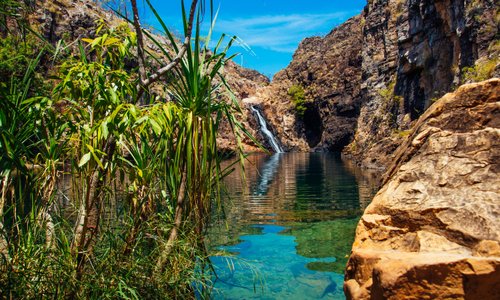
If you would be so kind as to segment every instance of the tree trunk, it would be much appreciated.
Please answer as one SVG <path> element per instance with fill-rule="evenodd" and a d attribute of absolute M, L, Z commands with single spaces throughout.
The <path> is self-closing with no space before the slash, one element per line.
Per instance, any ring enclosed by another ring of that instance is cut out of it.
<path fill-rule="evenodd" d="M 140 23 L 140 19 L 136 0 L 131 0 L 131 4 L 133 13 L 133 24 L 137 37 L 138 60 L 139 68 L 139 82 L 143 82 L 147 77 L 146 72 L 146 63 L 144 45 L 144 36 L 142 31 L 142 27 Z M 139 95 L 138 98 L 140 105 L 145 105 L 145 101 L 143 95 L 145 91 L 147 95 L 148 86 L 144 86 L 138 86 L 138 91 Z"/>
<path fill-rule="evenodd" d="M 186 175 L 184 175 L 181 181 L 181 185 L 180 185 L 175 213 L 174 220 L 174 225 L 170 232 L 170 234 L 164 249 L 161 253 L 156 265 L 155 269 L 155 273 L 160 273 L 164 271 L 164 266 L 168 258 L 171 253 L 178 236 L 178 233 L 181 226 L 184 212 L 184 203 L 186 191 Z"/>
<path fill-rule="evenodd" d="M 80 205 L 78 216 L 74 231 L 75 235 L 71 248 L 74 255 L 77 255 L 77 277 L 81 275 L 86 261 L 86 257 L 91 256 L 95 242 L 95 237 L 97 234 L 99 229 L 101 213 L 101 204 L 103 193 L 104 182 L 106 181 L 106 169 L 102 170 L 97 165 L 91 176 L 87 181 L 87 190 L 85 194 L 85 198 Z M 113 155 L 116 147 L 115 139 L 112 137 L 107 141 L 103 151 L 106 155 L 102 162 L 104 166 Z"/>
<path fill-rule="evenodd" d="M 2 191 L 0 199 L 0 254 L 4 259 L 8 260 L 10 259 L 8 251 L 8 244 L 6 239 L 4 235 L 3 218 L 5 200 L 7 196 L 7 192 L 8 186 L 9 176 L 5 176 L 4 180 L 2 182 Z"/>

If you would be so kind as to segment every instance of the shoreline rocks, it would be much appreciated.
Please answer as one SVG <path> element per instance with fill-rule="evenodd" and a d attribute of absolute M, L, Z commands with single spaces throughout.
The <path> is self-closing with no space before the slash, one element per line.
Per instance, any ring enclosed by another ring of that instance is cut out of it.
<path fill-rule="evenodd" d="M 436 299 L 453 298 L 476 299 L 500 299 L 500 290 L 494 286 L 500 286 L 500 224 L 497 219 L 500 214 L 500 79 L 493 79 L 479 83 L 465 85 L 434 103 L 418 121 L 407 138 L 395 153 L 395 158 L 384 177 L 384 185 L 367 208 L 358 225 L 351 255 L 346 269 L 344 290 L 348 299 Z"/>

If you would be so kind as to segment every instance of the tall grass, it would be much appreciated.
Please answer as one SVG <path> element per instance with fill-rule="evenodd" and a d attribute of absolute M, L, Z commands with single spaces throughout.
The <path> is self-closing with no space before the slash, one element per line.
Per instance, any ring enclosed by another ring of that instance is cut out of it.
<path fill-rule="evenodd" d="M 1 172 L 0 225 L 0 291 L 2 298 L 142 298 L 191 298 L 205 293 L 194 290 L 209 285 L 204 266 L 210 263 L 202 240 L 212 210 L 219 205 L 221 179 L 228 171 L 221 169 L 217 143 L 217 132 L 222 121 L 227 120 L 238 136 L 246 133 L 234 117 L 239 108 L 220 71 L 228 59 L 227 53 L 232 41 L 222 48 L 224 35 L 213 50 L 209 49 L 211 30 L 206 38 L 201 38 L 200 30 L 202 13 L 198 7 L 193 37 L 179 63 L 161 84 L 171 97 L 169 102 L 156 95 L 147 106 L 136 105 L 140 79 L 136 69 L 130 69 L 124 62 L 136 59 L 137 35 L 126 24 L 108 29 L 103 22 L 98 26 L 96 39 L 81 39 L 78 60 L 69 59 L 60 68 L 58 82 L 53 91 L 43 96 L 31 97 L 28 92 L 41 56 L 34 58 L 20 83 L 13 80 L 10 88 L 1 88 L 0 127 Z M 163 51 L 164 62 L 156 55 L 147 60 L 167 65 L 182 49 L 150 3 L 146 1 L 162 25 L 170 44 L 166 45 L 147 31 L 142 32 Z M 183 9 L 184 29 L 188 30 L 189 18 Z"/>

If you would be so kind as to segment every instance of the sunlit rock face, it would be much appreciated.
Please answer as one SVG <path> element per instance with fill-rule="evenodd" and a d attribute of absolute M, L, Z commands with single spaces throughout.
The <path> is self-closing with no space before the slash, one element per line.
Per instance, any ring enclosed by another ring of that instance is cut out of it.
<path fill-rule="evenodd" d="M 464 69 L 475 64 L 498 60 L 499 50 L 497 37 L 498 31 L 498 5 L 489 0 L 466 1 L 450 0 L 439 1 L 417 0 L 370 0 L 360 15 L 349 20 L 324 37 L 307 38 L 300 44 L 289 66 L 275 75 L 269 87 L 258 89 L 255 96 L 282 143 L 290 151 L 341 151 L 362 166 L 383 171 L 391 161 L 391 156 L 420 115 L 437 99 L 466 81 Z M 291 86 L 300 86 L 304 90 L 306 102 L 304 115 L 298 115 L 289 92 Z M 498 68 L 488 76 L 498 76 Z"/>
<path fill-rule="evenodd" d="M 259 90 L 256 95 L 267 118 L 276 132 L 286 150 L 291 151 L 331 151 L 340 150 L 352 140 L 360 107 L 361 68 L 362 24 L 360 16 L 355 16 L 336 28 L 324 37 L 312 37 L 303 40 L 294 54 L 293 59 L 289 66 L 276 74 L 270 86 Z M 291 97 L 288 92 L 292 86 L 298 86 L 304 90 L 306 111 L 303 115 L 298 115 Z"/>
<path fill-rule="evenodd" d="M 234 95 L 237 100 L 242 111 L 240 114 L 237 114 L 237 120 L 255 137 L 259 137 L 259 142 L 265 145 L 265 139 L 259 135 L 259 126 L 250 108 L 251 107 L 242 101 L 245 99 L 250 98 L 255 95 L 256 91 L 261 88 L 268 86 L 269 82 L 268 78 L 255 70 L 244 68 L 238 65 L 232 61 L 228 61 L 223 69 L 223 74 Z M 223 151 L 234 152 L 238 146 L 235 137 L 229 124 L 224 120 L 220 127 L 218 138 L 218 148 Z M 263 151 L 248 137 L 242 134 L 242 145 L 245 152 L 258 152 Z"/>
<path fill-rule="evenodd" d="M 356 237 L 346 271 L 344 289 L 349 299 L 500 299 L 500 271 L 500 225 L 497 218 L 500 213 L 500 96 L 500 79 L 493 79 L 480 83 L 461 86 L 455 93 L 447 94 L 431 106 L 419 119 L 411 133 L 395 153 L 395 158 L 385 176 L 385 183 L 366 210 L 357 228 Z"/>
<path fill-rule="evenodd" d="M 463 67 L 473 66 L 478 60 L 482 63 L 493 60 L 498 60 L 498 4 L 489 0 L 471 1 L 446 0 L 440 1 L 418 0 L 370 0 L 363 13 L 362 78 L 362 105 L 357 124 L 355 140 L 343 150 L 360 164 L 366 167 L 384 170 L 391 161 L 392 154 L 404 137 L 405 133 L 433 102 L 465 81 Z"/>

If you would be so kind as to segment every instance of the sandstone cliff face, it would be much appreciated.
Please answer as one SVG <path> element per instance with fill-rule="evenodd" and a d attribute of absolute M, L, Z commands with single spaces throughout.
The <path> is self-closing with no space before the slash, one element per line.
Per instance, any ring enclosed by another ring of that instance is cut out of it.
<path fill-rule="evenodd" d="M 358 226 L 351 256 L 347 265 L 344 289 L 348 298 L 355 299 L 500 299 L 500 225 L 497 220 L 500 210 L 500 79 L 493 79 L 482 83 L 461 86 L 455 93 L 446 95 L 430 107 L 420 118 L 403 144 L 397 149 L 394 161 L 385 176 L 385 183 L 366 210 Z"/>
<path fill-rule="evenodd" d="M 306 39 L 301 43 L 288 67 L 277 74 L 269 87 L 258 91 L 257 95 L 268 119 L 288 151 L 307 151 L 340 150 L 363 166 L 383 170 L 390 163 L 390 157 L 416 120 L 435 100 L 464 82 L 470 81 L 463 71 L 465 67 L 489 65 L 490 70 L 482 76 L 488 78 L 498 76 L 500 68 L 496 67 L 499 61 L 500 49 L 498 37 L 499 19 L 498 5 L 492 0 L 370 0 L 361 15 L 350 19 L 323 38 L 318 37 Z M 305 117 L 298 117 L 287 91 L 293 85 L 303 86 L 308 101 Z"/>
<path fill-rule="evenodd" d="M 238 101 L 242 112 L 237 117 L 244 127 L 263 145 L 268 146 L 265 138 L 259 134 L 259 127 L 248 105 L 242 103 L 242 100 L 254 96 L 257 90 L 267 87 L 269 84 L 269 78 L 254 70 L 244 68 L 231 61 L 229 61 L 224 68 L 223 73 L 227 82 Z M 231 132 L 228 122 L 223 122 L 220 127 L 218 139 L 218 146 L 221 151 L 228 152 L 234 152 L 237 148 L 235 136 Z M 261 152 L 262 150 L 249 138 L 244 135 L 242 137 L 242 144 L 244 152 Z"/>
<path fill-rule="evenodd" d="M 68 43 L 80 38 L 91 38 L 95 37 L 95 31 L 97 27 L 96 21 L 103 19 L 111 26 L 119 24 L 121 20 L 113 15 L 112 13 L 103 9 L 97 4 L 91 0 L 71 1 L 73 0 L 42 0 L 36 2 L 36 7 L 35 12 L 31 18 L 32 24 L 36 24 L 42 36 L 48 41 L 55 44 L 60 40 L 64 40 Z"/>
<path fill-rule="evenodd" d="M 431 102 L 465 81 L 463 69 L 468 66 L 473 66 L 475 62 L 493 64 L 493 69 L 498 63 L 498 49 L 499 8 L 493 1 L 485 0 L 472 1 L 446 0 L 439 1 L 419 0 L 371 0 L 363 12 L 365 23 L 363 30 L 362 65 L 363 78 L 362 91 L 363 104 L 358 121 L 355 140 L 343 151 L 364 166 L 384 169 L 390 161 L 391 154 L 399 144 L 405 132 L 420 115 L 430 106 Z M 498 67 L 496 72 L 484 75 L 488 78 L 498 76 Z"/>
<path fill-rule="evenodd" d="M 323 38 L 318 37 L 308 38 L 301 42 L 289 66 L 275 75 L 272 83 L 268 88 L 262 89 L 256 95 L 257 101 L 262 103 L 262 107 L 267 118 L 278 135 L 286 151 L 327 151 L 338 150 L 349 143 L 353 135 L 361 103 L 359 95 L 361 80 L 361 20 L 359 16 L 349 20 L 335 29 Z M 304 89 L 306 101 L 306 110 L 303 116 L 298 115 L 288 91 L 293 85 Z"/>

